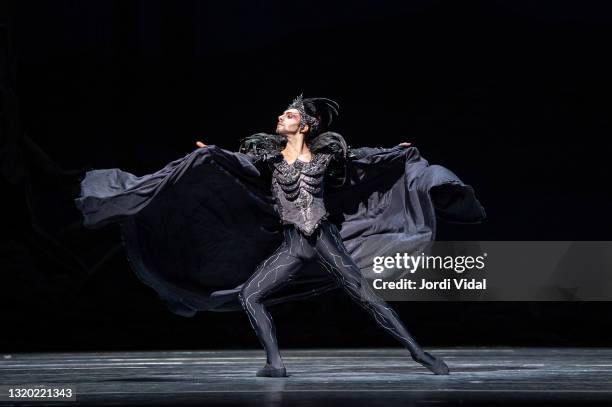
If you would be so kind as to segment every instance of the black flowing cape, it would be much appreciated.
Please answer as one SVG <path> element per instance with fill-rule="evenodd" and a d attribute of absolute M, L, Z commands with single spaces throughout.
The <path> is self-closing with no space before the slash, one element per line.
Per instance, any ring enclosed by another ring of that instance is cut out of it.
<path fill-rule="evenodd" d="M 237 294 L 257 265 L 271 254 L 283 240 L 282 226 L 273 206 L 271 191 L 259 171 L 246 154 L 208 145 L 169 163 L 159 171 L 139 177 L 116 168 L 88 171 L 82 180 L 80 194 L 74 203 L 84 216 L 84 226 L 97 229 L 111 222 L 119 222 L 124 247 L 131 267 L 141 280 L 155 290 L 171 311 L 181 316 L 192 316 L 198 311 L 227 311 L 242 310 Z M 345 246 L 364 274 L 371 270 L 374 256 L 393 256 L 399 252 L 414 252 L 435 238 L 436 218 L 453 223 L 480 223 L 486 215 L 471 186 L 463 183 L 453 172 L 439 165 L 429 165 L 415 147 L 396 146 L 388 149 L 367 147 L 353 148 L 347 162 L 347 179 L 342 187 L 325 189 L 325 201 L 331 220 L 338 226 Z M 295 279 L 263 300 L 266 305 L 313 296 L 338 287 L 336 282 L 314 262 L 307 263 Z"/>

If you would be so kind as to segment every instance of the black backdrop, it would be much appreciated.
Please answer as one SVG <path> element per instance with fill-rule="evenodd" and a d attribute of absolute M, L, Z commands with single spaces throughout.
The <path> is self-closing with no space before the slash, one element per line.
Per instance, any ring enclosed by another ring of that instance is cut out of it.
<path fill-rule="evenodd" d="M 126 263 L 115 225 L 96 231 L 84 230 L 72 201 L 85 169 L 118 167 L 138 175 L 152 172 L 195 148 L 196 139 L 236 151 L 239 138 L 260 131 L 273 131 L 277 116 L 296 95 L 332 97 L 343 108 L 336 129 L 354 146 L 390 146 L 409 140 L 430 162 L 447 166 L 474 187 L 489 216 L 482 225 L 439 224 L 438 240 L 611 240 L 610 151 L 612 64 L 608 61 L 612 16 L 609 10 L 583 2 L 537 1 L 284 2 L 126 1 L 25 1 L 4 3 L 2 7 L 2 187 L 4 200 L 2 259 L 2 350 L 7 351 L 78 349 L 217 348 L 260 347 L 244 313 L 201 313 L 192 319 L 171 315 L 150 289 L 139 282 Z M 610 303 L 395 302 L 394 306 L 422 345 L 608 345 Z M 272 307 L 281 347 L 340 346 L 398 346 L 340 291 L 311 300 Z"/>

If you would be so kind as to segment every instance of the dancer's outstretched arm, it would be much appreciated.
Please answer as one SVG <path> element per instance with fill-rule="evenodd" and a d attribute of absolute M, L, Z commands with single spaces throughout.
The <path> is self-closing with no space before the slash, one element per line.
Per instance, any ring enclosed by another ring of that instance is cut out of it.
<path fill-rule="evenodd" d="M 354 156 L 362 157 L 367 155 L 374 154 L 394 148 L 400 146 L 404 148 L 410 147 L 412 143 L 408 142 L 402 142 L 397 145 L 393 147 L 388 148 L 382 147 L 354 147 L 349 149 L 352 151 Z"/>
<path fill-rule="evenodd" d="M 231 154 L 240 155 L 245 158 L 248 159 L 259 172 L 259 176 L 265 178 L 271 175 L 271 173 L 265 162 L 259 157 L 254 156 L 249 154 L 238 152 L 231 152 Z M 200 148 L 208 147 L 208 145 L 198 140 L 196 143 L 197 147 Z"/>

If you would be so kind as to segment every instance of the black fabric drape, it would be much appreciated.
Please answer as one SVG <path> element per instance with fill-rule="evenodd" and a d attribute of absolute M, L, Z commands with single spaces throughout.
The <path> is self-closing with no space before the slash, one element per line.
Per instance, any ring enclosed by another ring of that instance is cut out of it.
<path fill-rule="evenodd" d="M 191 317 L 198 311 L 227 311 L 242 310 L 237 297 L 240 289 L 259 263 L 275 250 L 283 238 L 281 225 L 273 208 L 269 185 L 245 154 L 210 145 L 171 162 L 157 172 L 139 177 L 116 168 L 88 171 L 81 183 L 81 192 L 75 203 L 84 216 L 84 226 L 99 228 L 111 222 L 120 222 L 122 239 L 130 265 L 140 279 L 154 289 L 173 313 Z M 397 146 L 389 149 L 363 147 L 353 149 L 347 165 L 347 179 L 343 187 L 326 189 L 326 206 L 349 252 L 366 277 L 371 271 L 373 257 L 420 250 L 435 238 L 436 217 L 449 222 L 478 223 L 487 217 L 471 186 L 463 183 L 453 172 L 439 165 L 431 165 L 421 157 L 417 148 Z M 336 288 L 335 283 L 313 262 L 304 268 L 299 276 L 264 300 L 266 305 L 308 297 Z"/>

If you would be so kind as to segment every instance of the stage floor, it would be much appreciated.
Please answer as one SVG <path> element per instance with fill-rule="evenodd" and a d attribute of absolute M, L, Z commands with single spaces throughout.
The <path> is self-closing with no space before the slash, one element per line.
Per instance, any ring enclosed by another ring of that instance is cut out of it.
<path fill-rule="evenodd" d="M 76 391 L 76 401 L 64 401 L 63 405 L 154 405 L 173 404 L 280 406 L 389 406 L 476 404 L 480 405 L 521 404 L 557 405 L 567 401 L 576 404 L 612 404 L 612 348 L 425 348 L 431 353 L 442 357 L 450 367 L 451 375 L 438 377 L 411 360 L 408 352 L 402 348 L 380 349 L 326 349 L 306 350 L 286 349 L 282 351 L 289 378 L 255 378 L 255 371 L 264 365 L 264 350 L 228 351 L 189 351 L 115 352 L 4 354 L 0 362 L 0 384 L 19 387 L 27 384 L 72 385 Z M 47 401 L 33 401 L 25 404 L 38 406 L 57 404 Z"/>

